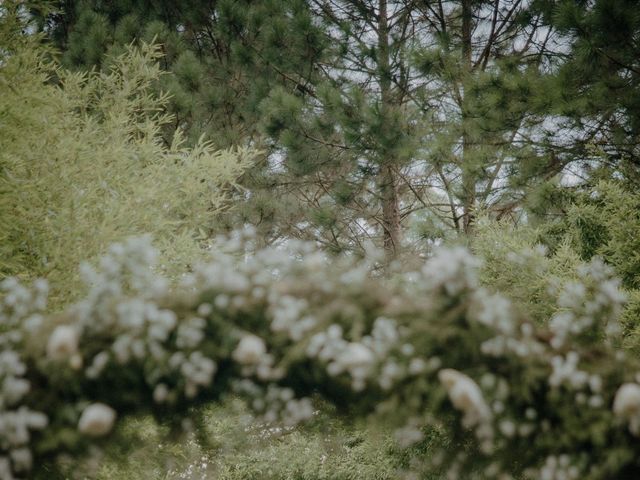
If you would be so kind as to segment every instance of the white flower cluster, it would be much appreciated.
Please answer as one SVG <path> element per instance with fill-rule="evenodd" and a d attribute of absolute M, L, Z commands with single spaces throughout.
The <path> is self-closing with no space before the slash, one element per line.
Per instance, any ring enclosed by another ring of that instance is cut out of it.
<path fill-rule="evenodd" d="M 474 292 L 472 305 L 468 313 L 470 319 L 489 327 L 497 333 L 497 335 L 481 343 L 481 351 L 486 355 L 499 357 L 509 352 L 521 357 L 527 357 L 531 355 L 541 355 L 546 347 L 534 337 L 534 327 L 529 323 L 520 323 L 515 321 L 511 301 L 498 294 L 490 294 L 485 289 L 481 288 Z"/>
<path fill-rule="evenodd" d="M 158 253 L 152 246 L 150 236 L 128 238 L 125 242 L 113 244 L 100 260 L 98 270 L 87 264 L 82 264 L 80 268 L 84 282 L 91 287 L 84 300 L 75 305 L 75 311 L 81 322 L 89 325 L 93 324 L 98 320 L 109 320 L 111 314 L 110 307 L 114 298 L 122 299 L 127 293 L 142 299 L 150 299 L 157 298 L 166 292 L 168 288 L 168 281 L 153 270 Z"/>
<path fill-rule="evenodd" d="M 476 321 L 490 327 L 494 330 L 505 335 L 510 336 L 514 334 L 516 326 L 513 316 L 511 301 L 499 294 L 491 294 L 484 289 L 480 288 L 474 292 L 473 298 L 474 304 L 470 312 L 471 317 Z"/>
<path fill-rule="evenodd" d="M 395 347 L 400 338 L 400 334 L 396 320 L 384 317 L 379 317 L 375 319 L 372 329 L 371 334 L 363 336 L 362 343 L 373 351 L 377 356 L 382 357 L 386 356 L 393 347 Z"/>
<path fill-rule="evenodd" d="M 181 349 L 193 349 L 199 346 L 205 336 L 206 321 L 202 318 L 198 317 L 191 317 L 191 318 L 181 321 L 177 329 L 176 342 L 176 346 Z"/>
<path fill-rule="evenodd" d="M 117 416 L 115 410 L 103 403 L 93 403 L 86 407 L 81 414 L 78 424 L 78 430 L 83 434 L 88 436 L 97 437 L 104 436 L 111 432 Z"/>
<path fill-rule="evenodd" d="M 33 410 L 21 404 L 31 389 L 31 383 L 25 378 L 27 367 L 18 352 L 25 333 L 19 329 L 39 328 L 41 321 L 40 313 L 46 306 L 48 287 L 46 281 L 36 281 L 32 289 L 26 288 L 15 279 L 9 278 L 0 282 L 0 293 L 2 297 L 0 305 L 0 324 L 2 328 L 0 335 L 0 406 L 0 479 L 13 479 L 15 475 L 24 475 L 32 468 L 33 458 L 30 445 L 32 431 L 43 430 L 48 425 L 48 418 L 44 413 Z"/>
<path fill-rule="evenodd" d="M 640 436 L 640 385 L 633 383 L 625 383 L 617 390 L 613 404 L 613 410 L 614 414 L 629 423 L 629 429 L 635 436 Z"/>
<path fill-rule="evenodd" d="M 216 252 L 212 257 L 211 261 L 196 265 L 193 274 L 184 277 L 181 282 L 181 286 L 195 289 L 199 291 L 210 290 L 222 290 L 231 294 L 239 294 L 247 292 L 250 286 L 250 282 L 245 272 L 238 268 L 237 261 L 233 256 L 222 252 Z"/>
<path fill-rule="evenodd" d="M 324 332 L 320 332 L 312 336 L 306 350 L 308 357 L 317 358 L 324 362 L 328 362 L 327 371 L 330 375 L 335 376 L 347 371 L 352 378 L 352 388 L 357 391 L 364 390 L 366 379 L 372 371 L 376 358 L 372 349 L 359 342 L 349 342 L 343 338 L 343 331 L 341 325 L 333 324 Z"/>
<path fill-rule="evenodd" d="M 575 397 L 575 402 L 582 405 L 585 404 L 593 408 L 600 408 L 604 404 L 604 400 L 601 395 L 602 389 L 602 380 L 600 376 L 596 374 L 591 374 L 578 368 L 580 357 L 578 353 L 574 351 L 570 351 L 564 357 L 560 355 L 556 355 L 551 358 L 552 371 L 549 380 L 549 386 L 556 388 L 563 386 L 574 391 L 579 391 Z"/>
<path fill-rule="evenodd" d="M 356 392 L 371 386 L 376 395 L 387 395 L 391 402 L 406 398 L 408 409 L 418 401 L 437 399 L 443 389 L 431 387 L 436 373 L 450 401 L 437 405 L 462 412 L 462 427 L 473 430 L 483 454 L 495 453 L 496 478 L 504 475 L 501 456 L 519 436 L 533 441 L 550 434 L 550 424 L 544 417 L 546 398 L 523 398 L 522 389 L 511 383 L 515 367 L 523 371 L 522 379 L 544 389 L 547 381 L 558 398 L 596 408 L 604 407 L 603 377 L 580 369 L 580 349 L 571 349 L 565 344 L 578 334 L 612 319 L 623 298 L 605 265 L 596 262 L 581 271 L 581 281 L 567 284 L 557 300 L 561 311 L 552 322 L 553 347 L 564 345 L 562 354 L 547 345 L 543 332 L 536 333 L 533 324 L 522 321 L 508 299 L 479 288 L 476 270 L 479 262 L 463 248 L 441 249 L 416 275 L 378 281 L 364 263 L 346 259 L 325 267 L 326 260 L 312 245 L 293 242 L 294 252 L 271 247 L 247 256 L 248 232 L 225 241 L 232 251 L 215 250 L 209 263 L 195 267 L 193 274 L 185 276 L 178 297 L 147 266 L 154 257 L 148 243 L 136 241 L 113 247 L 99 271 L 84 269 L 94 283 L 89 295 L 66 319 L 77 317 L 78 322 L 56 326 L 47 339 L 46 361 L 69 363 L 69 374 L 99 382 L 106 369 L 116 366 L 140 369 L 146 383 L 140 391 L 153 391 L 154 402 L 171 404 L 181 397 L 194 398 L 213 382 L 220 362 L 233 361 L 234 389 L 250 397 L 252 406 L 267 421 L 293 425 L 314 415 L 311 399 L 297 398 L 293 390 L 284 386 L 297 384 L 284 370 L 289 360 L 309 362 L 313 369 L 324 368 L 337 384 L 347 381 Z M 14 348 L 40 319 L 20 302 L 44 303 L 15 285 L 0 283 L 0 288 L 11 292 L 2 299 L 7 328 L 0 335 L 0 474 L 4 464 L 15 473 L 29 463 L 30 430 L 45 427 L 48 418 L 21 405 L 31 386 L 25 378 L 26 366 Z M 465 346 L 477 341 L 483 354 L 494 356 L 510 354 L 499 376 L 488 371 L 498 360 L 471 367 L 480 374 L 478 381 L 442 363 L 458 367 L 460 357 L 436 345 L 440 326 L 446 335 L 482 335 L 481 339 L 466 337 Z M 624 384 L 615 396 L 613 412 L 624 426 L 640 437 L 640 384 Z M 84 408 L 77 426 L 79 433 L 97 437 L 111 432 L 117 412 L 99 401 Z M 576 465 L 561 455 L 534 463 L 535 478 L 573 480 Z M 423 438 L 418 419 L 397 432 L 399 441 L 406 446 Z M 412 328 L 422 321 L 432 321 L 433 339 L 411 344 Z M 448 322 L 452 296 L 458 304 L 454 314 L 465 315 L 474 327 L 465 331 L 462 322 Z M 455 455 L 453 474 L 463 475 L 471 456 Z M 263 318 L 267 321 L 254 333 L 238 331 L 238 326 L 254 325 Z M 538 372 L 550 367 L 549 379 L 532 374 L 531 363 Z M 205 336 L 215 324 L 224 339 Z M 232 339 L 238 339 L 228 359 L 223 358 Z M 31 320 L 22 323 L 15 311 Z"/>
<path fill-rule="evenodd" d="M 457 295 L 466 290 L 476 288 L 478 284 L 477 269 L 481 263 L 478 258 L 474 256 L 464 247 L 454 247 L 452 248 L 441 248 L 437 250 L 434 256 L 427 260 L 422 269 L 422 273 L 424 277 L 424 285 L 427 289 L 432 290 L 443 288 L 448 295 L 453 296 Z"/>
<path fill-rule="evenodd" d="M 443 369 L 438 372 L 438 379 L 444 387 L 454 407 L 464 413 L 462 421 L 465 428 L 474 428 L 482 450 L 487 452 L 492 449 L 493 431 L 491 424 L 493 416 L 492 412 L 486 402 L 479 386 L 468 376 L 454 369 Z"/>
<path fill-rule="evenodd" d="M 383 389 L 390 390 L 396 381 L 406 376 L 407 372 L 402 362 L 397 361 L 389 352 L 397 346 L 401 338 L 401 334 L 396 321 L 385 317 L 378 317 L 375 321 L 370 335 L 364 336 L 361 341 L 363 345 L 371 349 L 374 353 L 377 359 L 383 362 L 379 372 L 378 383 Z M 404 343 L 400 349 L 400 354 L 405 357 L 411 357 L 414 353 L 414 346 L 408 343 Z M 412 358 L 414 372 L 417 367 L 416 363 L 422 360 L 418 358 Z"/>
<path fill-rule="evenodd" d="M 80 321 L 74 326 L 58 326 L 51 335 L 47 347 L 48 356 L 53 359 L 71 358 L 73 367 L 82 336 L 101 336 L 114 339 L 110 347 L 95 354 L 85 371 L 86 377 L 97 380 L 111 360 L 122 366 L 132 361 L 152 361 L 145 370 L 146 379 L 149 385 L 154 387 L 154 400 L 160 404 L 176 397 L 165 382 L 159 383 L 166 375 L 177 375 L 179 379 L 174 382 L 183 386 L 183 393 L 188 398 L 196 397 L 200 389 L 210 385 L 217 370 L 217 363 L 196 349 L 204 339 L 205 320 L 195 315 L 180 322 L 172 310 L 159 308 L 155 299 L 166 292 L 167 283 L 152 272 L 150 265 L 156 257 L 155 250 L 151 247 L 149 238 L 143 237 L 112 246 L 107 254 L 101 261 L 99 270 L 84 266 L 85 277 L 93 283 L 88 297 L 77 305 L 75 311 Z M 172 353 L 167 347 L 167 342 L 174 332 L 177 351 Z M 82 358 L 75 364 L 82 365 Z"/>
<path fill-rule="evenodd" d="M 177 326 L 177 317 L 171 310 L 161 309 L 152 301 L 136 298 L 131 299 L 123 299 L 116 307 L 115 325 L 110 322 L 104 322 L 102 327 L 112 324 L 110 328 L 115 332 L 119 334 L 113 343 L 111 348 L 118 364 L 125 364 L 132 359 L 140 360 L 149 356 L 160 362 L 168 355 L 163 345 Z M 94 326 L 92 330 L 98 328 Z"/>
<path fill-rule="evenodd" d="M 579 354 L 574 351 L 569 351 L 565 357 L 558 355 L 551 358 L 552 373 L 549 378 L 549 384 L 553 387 L 558 387 L 564 384 L 574 389 L 579 389 L 587 384 L 589 377 L 588 373 L 577 368 L 580 358 Z"/>
<path fill-rule="evenodd" d="M 113 354 L 114 360 L 123 366 L 132 359 L 140 360 L 149 356 L 158 361 L 167 355 L 162 345 L 176 327 L 177 320 L 174 312 L 158 308 L 155 299 L 167 292 L 168 282 L 154 273 L 152 268 L 157 255 L 149 237 L 137 237 L 111 246 L 107 254 L 101 258 L 99 270 L 85 264 L 81 268 L 85 282 L 91 286 L 88 295 L 73 307 L 72 312 L 77 320 L 75 325 L 57 327 L 49 338 L 48 355 L 53 359 L 62 359 L 70 356 L 70 365 L 80 368 L 83 360 L 73 353 L 78 350 L 83 337 L 94 337 L 99 336 L 114 337 L 110 350 L 98 353 L 85 372 L 89 378 L 97 379 Z"/>
<path fill-rule="evenodd" d="M 619 334 L 620 328 L 617 322 L 617 317 L 626 299 L 625 295 L 620 289 L 620 281 L 613 276 L 615 272 L 600 259 L 596 257 L 588 264 L 583 265 L 578 268 L 579 280 L 566 283 L 558 296 L 558 306 L 560 310 L 554 315 L 550 322 L 550 329 L 554 336 L 551 341 L 551 345 L 557 349 L 563 348 L 568 339 L 581 334 L 586 331 L 599 328 L 605 325 L 605 333 L 611 336 Z"/>
<path fill-rule="evenodd" d="M 30 430 L 35 431 L 44 429 L 48 423 L 48 419 L 45 414 L 28 409 L 27 407 L 22 406 L 14 410 L 0 410 L 0 455 L 0 478 L 13 478 L 12 472 L 25 473 L 31 469 L 32 463 L 32 454 L 29 445 L 31 438 Z"/>
<path fill-rule="evenodd" d="M 315 318 L 311 315 L 304 315 L 305 310 L 308 308 L 308 302 L 304 299 L 294 297 L 290 295 L 278 295 L 276 291 L 272 291 L 269 295 L 269 300 L 270 304 L 269 311 L 272 317 L 271 326 L 272 331 L 277 332 L 286 332 L 291 340 L 297 341 L 301 340 L 305 334 L 316 326 L 317 322 Z"/>
<path fill-rule="evenodd" d="M 230 236 L 221 236 L 215 239 L 211 247 L 211 255 L 209 261 L 195 265 L 193 273 L 185 276 L 180 283 L 183 288 L 190 289 L 197 292 L 208 291 L 216 291 L 225 292 L 223 297 L 215 302 L 217 307 L 223 309 L 230 307 L 238 308 L 243 306 L 249 296 L 255 293 L 257 299 L 262 299 L 266 291 L 265 287 L 270 286 L 276 277 L 279 269 L 291 263 L 291 259 L 287 252 L 276 248 L 267 248 L 260 250 L 253 255 L 247 257 L 245 249 L 250 247 L 255 235 L 255 231 L 251 226 L 241 230 L 234 231 Z M 238 261 L 238 257 L 245 257 L 243 262 Z"/>
<path fill-rule="evenodd" d="M 30 289 L 20 283 L 16 278 L 11 277 L 0 281 L 0 325 L 15 327 L 24 322 L 28 323 L 30 318 L 35 316 L 36 320 L 40 317 L 40 313 L 46 310 L 49 286 L 46 280 L 42 279 L 37 279 Z"/>
<path fill-rule="evenodd" d="M 13 350 L 0 351 L 0 379 L 1 383 L 0 398 L 0 408 L 5 408 L 15 406 L 29 392 L 30 386 L 29 382 L 23 378 L 27 369 L 26 365 L 22 362 L 17 352 Z"/>
<path fill-rule="evenodd" d="M 77 327 L 70 325 L 58 325 L 52 332 L 48 340 L 46 350 L 47 356 L 50 360 L 57 361 L 68 360 L 73 364 L 77 364 L 78 358 L 81 363 L 81 358 L 78 353 L 79 339 L 79 332 Z"/>
<path fill-rule="evenodd" d="M 181 352 L 174 353 L 169 360 L 169 365 L 175 369 L 179 369 L 180 374 L 184 377 L 184 391 L 187 398 L 194 398 L 201 387 L 206 388 L 212 383 L 214 376 L 217 371 L 217 366 L 216 362 L 209 358 L 204 356 L 200 351 L 194 351 L 187 356 Z"/>
<path fill-rule="evenodd" d="M 274 368 L 275 358 L 267 352 L 267 348 L 265 342 L 258 336 L 251 334 L 245 334 L 238 343 L 232 354 L 232 358 L 243 367 L 241 371 L 242 375 L 247 376 L 255 375 L 262 380 L 276 380 L 282 377 L 284 373 L 280 368 Z"/>
<path fill-rule="evenodd" d="M 515 437 L 528 437 L 534 433 L 539 427 L 535 422 L 537 415 L 535 409 L 528 407 L 525 412 L 524 416 L 519 415 L 512 417 L 506 416 L 497 422 L 497 429 L 508 441 Z M 492 403 L 492 411 L 497 415 L 505 415 L 505 405 L 503 401 L 497 400 Z"/>
<path fill-rule="evenodd" d="M 344 339 L 342 327 L 337 324 L 330 325 L 326 331 L 314 334 L 309 341 L 306 352 L 309 357 L 318 359 L 327 363 L 327 372 L 333 376 L 346 372 L 352 377 L 352 388 L 356 391 L 360 391 L 365 388 L 366 380 L 373 371 L 373 366 L 384 360 L 378 381 L 382 388 L 389 389 L 395 380 L 405 375 L 405 369 L 388 353 L 399 343 L 400 335 L 396 321 L 385 317 L 380 317 L 375 320 L 371 333 L 362 337 L 359 342 L 350 342 Z M 409 343 L 404 346 L 404 352 L 407 356 L 413 354 L 413 348 Z M 415 364 L 415 370 L 421 366 Z"/>
<path fill-rule="evenodd" d="M 260 364 L 267 352 L 266 346 L 263 340 L 255 335 L 247 334 L 241 338 L 232 354 L 232 358 L 242 365 L 255 365 Z"/>
<path fill-rule="evenodd" d="M 533 356 L 542 356 L 546 350 L 544 344 L 536 339 L 533 326 L 529 323 L 522 323 L 519 328 L 510 336 L 500 334 L 483 342 L 480 346 L 482 352 L 486 355 L 498 357 L 505 355 L 507 353 L 512 353 L 520 357 L 525 358 Z"/>
<path fill-rule="evenodd" d="M 572 462 L 570 456 L 566 454 L 548 456 L 540 470 L 528 469 L 525 473 L 525 477 L 534 480 L 576 480 L 581 478 L 581 471 L 579 467 Z"/>

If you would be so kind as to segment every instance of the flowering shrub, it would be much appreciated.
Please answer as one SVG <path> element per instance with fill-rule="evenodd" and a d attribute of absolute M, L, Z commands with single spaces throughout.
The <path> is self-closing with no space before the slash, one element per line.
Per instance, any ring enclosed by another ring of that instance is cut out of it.
<path fill-rule="evenodd" d="M 86 297 L 62 314 L 45 316 L 46 284 L 38 281 L 31 290 L 10 279 L 2 281 L 0 428 L 0 478 L 29 475 L 35 469 L 51 464 L 61 452 L 80 454 L 109 434 L 117 420 L 130 413 L 150 410 L 160 418 L 184 415 L 188 406 L 232 392 L 242 394 L 265 420 L 294 424 L 312 417 L 314 395 L 319 395 L 355 415 L 375 414 L 396 424 L 398 441 L 406 446 L 419 441 L 429 427 L 446 431 L 456 447 L 429 454 L 422 467 L 446 471 L 451 478 L 633 478 L 640 471 L 637 436 L 640 430 L 640 372 L 638 362 L 621 350 L 616 318 L 624 299 L 609 268 L 599 260 L 580 266 L 576 280 L 556 287 L 558 310 L 545 328 L 535 325 L 507 299 L 477 285 L 478 260 L 462 248 L 440 250 L 419 269 L 386 280 L 369 275 L 369 263 L 343 258 L 330 261 L 310 244 L 293 242 L 286 248 L 269 248 L 247 255 L 253 239 L 249 231 L 218 240 L 208 262 L 198 265 L 174 288 L 151 268 L 156 255 L 147 238 L 137 238 L 113 246 L 96 269 L 85 265 L 81 271 L 90 289 Z"/>

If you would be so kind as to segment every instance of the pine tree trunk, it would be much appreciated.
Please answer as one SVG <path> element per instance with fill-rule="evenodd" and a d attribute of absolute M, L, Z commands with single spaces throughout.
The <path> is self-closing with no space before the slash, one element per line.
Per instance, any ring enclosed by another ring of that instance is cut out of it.
<path fill-rule="evenodd" d="M 401 233 L 398 187 L 398 179 L 394 169 L 397 162 L 392 153 L 388 151 L 382 152 L 382 158 L 378 182 L 382 205 L 383 245 L 388 262 L 396 256 L 400 247 Z M 378 59 L 379 81 L 381 93 L 381 114 L 386 117 L 393 105 L 393 101 L 391 89 L 391 77 L 389 57 L 389 34 L 387 6 L 387 0 L 379 0 L 378 7 Z"/>
<path fill-rule="evenodd" d="M 472 9 L 471 0 L 462 0 L 462 29 L 461 33 L 462 45 L 462 60 L 464 67 L 462 82 L 462 100 L 461 109 L 463 133 L 462 144 L 463 149 L 462 154 L 462 201 L 463 205 L 462 220 L 463 233 L 470 234 L 474 220 L 474 212 L 473 210 L 476 199 L 476 181 L 474 173 L 472 147 L 469 136 L 468 128 L 469 114 L 467 87 L 472 68 L 472 60 L 471 56 L 472 44 Z"/>
<path fill-rule="evenodd" d="M 397 253 L 400 246 L 401 232 L 397 178 L 391 166 L 387 164 L 382 167 L 380 174 L 380 178 L 379 187 L 382 199 L 383 226 L 384 232 L 383 243 L 385 252 L 388 259 L 392 259 Z"/>

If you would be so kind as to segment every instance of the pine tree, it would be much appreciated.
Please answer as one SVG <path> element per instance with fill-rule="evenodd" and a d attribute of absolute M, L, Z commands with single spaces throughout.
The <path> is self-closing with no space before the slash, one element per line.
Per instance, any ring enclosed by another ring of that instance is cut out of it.
<path fill-rule="evenodd" d="M 260 129 L 260 103 L 276 88 L 305 95 L 311 91 L 308 86 L 324 50 L 324 37 L 320 36 L 310 17 L 304 1 L 247 1 L 223 0 L 212 3 L 199 1 L 181 3 L 179 10 L 173 2 L 144 2 L 136 1 L 109 3 L 95 1 L 57 2 L 57 13 L 40 16 L 42 28 L 62 51 L 62 60 L 67 67 L 81 69 L 100 68 L 103 56 L 110 52 L 118 52 L 131 42 L 153 41 L 162 45 L 164 74 L 157 88 L 170 94 L 169 108 L 175 119 L 175 124 L 186 131 L 188 144 L 192 144 L 203 134 L 220 148 L 235 145 L 250 146 L 264 154 L 240 181 L 242 188 L 236 191 L 239 217 L 218 218 L 219 223 L 230 228 L 241 223 L 254 223 L 262 232 L 262 238 L 267 242 L 293 233 L 292 229 L 279 227 L 291 223 L 290 219 L 305 216 L 300 201 L 287 192 L 287 181 L 274 174 L 274 149 L 269 148 Z"/>
<path fill-rule="evenodd" d="M 494 208 L 499 216 L 518 205 L 523 195 L 523 182 L 556 175 L 563 167 L 549 151 L 554 139 L 541 128 L 547 114 L 538 85 L 544 85 L 544 76 L 554 54 L 547 45 L 554 31 L 542 29 L 542 9 L 517 2 L 437 2 L 425 4 L 410 1 L 370 2 L 354 1 L 310 2 L 335 47 L 331 67 L 323 70 L 324 77 L 310 106 L 280 93 L 266 111 L 268 132 L 286 147 L 288 162 L 297 164 L 304 175 L 314 174 L 318 193 L 312 198 L 337 244 L 342 235 L 353 246 L 364 233 L 380 237 L 387 252 L 393 254 L 410 218 L 422 210 L 454 230 L 469 234 L 477 208 Z M 318 170 L 325 172 L 328 164 L 338 175 L 318 175 Z M 544 138 L 539 143 L 531 139 L 535 134 Z M 519 179 L 509 185 L 509 176 Z"/>
<path fill-rule="evenodd" d="M 172 95 L 177 124 L 186 126 L 192 139 L 205 131 L 219 144 L 250 144 L 265 150 L 263 161 L 247 175 L 238 198 L 244 200 L 239 221 L 260 225 L 266 242 L 292 236 L 314 239 L 335 250 L 363 249 L 367 237 L 384 248 L 391 259 L 407 237 L 408 224 L 422 221 L 458 232 L 470 232 L 476 209 L 491 208 L 500 216 L 508 214 L 521 202 L 526 182 L 556 175 L 564 165 L 552 151 L 554 137 L 543 130 L 547 104 L 539 100 L 554 53 L 547 47 L 554 31 L 543 28 L 544 4 L 525 5 L 516 1 L 479 2 L 345 1 L 217 2 L 211 5 L 194 2 L 180 11 L 162 3 L 137 2 L 109 4 L 85 2 L 63 6 L 66 13 L 49 29 L 64 50 L 67 63 L 89 66 L 101 63 L 99 51 L 111 51 L 138 37 L 158 39 L 167 51 L 167 70 L 173 70 L 163 85 Z"/>
<path fill-rule="evenodd" d="M 599 0 L 592 2 L 562 0 L 549 2 L 544 13 L 544 21 L 561 34 L 562 50 L 558 73 L 545 87 L 549 115 L 554 118 L 556 127 L 564 133 L 564 145 L 556 150 L 558 164 L 572 166 L 570 176 L 572 185 L 568 188 L 557 179 L 551 179 L 526 200 L 530 221 L 542 223 L 547 230 L 550 224 L 562 232 L 566 214 L 573 210 L 577 201 L 579 209 L 584 195 L 589 196 L 601 180 L 612 181 L 633 193 L 637 190 L 640 180 L 640 102 L 640 68 L 638 62 L 640 51 L 636 39 L 640 31 L 640 21 L 636 2 L 620 0 Z"/>
<path fill-rule="evenodd" d="M 637 40 L 640 33 L 640 19 L 637 2 L 628 0 L 597 0 L 589 3 L 573 0 L 556 1 L 552 20 L 559 30 L 564 33 L 571 46 L 571 55 L 561 71 L 561 76 L 555 90 L 559 94 L 556 103 L 556 111 L 568 119 L 572 127 L 582 132 L 576 143 L 576 153 L 592 161 L 590 166 L 605 166 L 631 183 L 632 188 L 637 188 L 640 177 L 640 46 Z"/>
<path fill-rule="evenodd" d="M 62 52 L 62 62 L 65 67 L 87 69 L 100 66 L 107 54 L 119 54 L 132 42 L 161 43 L 164 52 L 163 67 L 169 74 L 164 76 L 161 85 L 162 89 L 171 93 L 171 105 L 177 124 L 186 127 L 193 142 L 203 133 L 221 147 L 255 141 L 255 105 L 270 89 L 271 82 L 280 81 L 295 86 L 301 85 L 295 78 L 302 65 L 312 63 L 322 46 L 313 37 L 313 29 L 304 15 L 303 2 L 284 2 L 266 1 L 258 2 L 222 0 L 214 3 L 195 0 L 179 3 L 160 0 L 146 1 L 127 0 L 116 2 L 82 1 L 57 2 L 55 12 L 40 17 L 41 26 Z M 300 37 L 293 40 L 293 45 L 287 45 L 283 34 L 299 32 Z"/>

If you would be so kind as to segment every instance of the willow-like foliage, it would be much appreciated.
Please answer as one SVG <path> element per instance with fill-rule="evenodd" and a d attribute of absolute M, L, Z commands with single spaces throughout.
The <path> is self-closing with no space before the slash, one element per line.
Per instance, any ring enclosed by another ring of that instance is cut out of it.
<path fill-rule="evenodd" d="M 168 97 L 155 95 L 153 87 L 161 75 L 158 63 L 161 56 L 159 47 L 148 45 L 129 49 L 119 57 L 109 59 L 110 67 L 103 72 L 72 73 L 58 67 L 49 52 L 39 44 L 39 37 L 19 33 L 26 26 L 20 2 L 9 2 L 0 7 L 0 44 L 7 47 L 0 51 L 0 201 L 0 275 L 31 277 L 46 276 L 55 284 L 52 301 L 60 305 L 77 294 L 77 265 L 80 260 L 96 258 L 108 245 L 129 235 L 152 234 L 164 256 L 161 266 L 170 274 L 183 270 L 199 255 L 215 227 L 214 216 L 227 207 L 225 190 L 248 166 L 253 155 L 249 149 L 216 150 L 204 138 L 192 148 L 184 148 L 180 130 L 165 110 Z M 162 140 L 167 128 L 174 131 L 170 146 Z"/>

